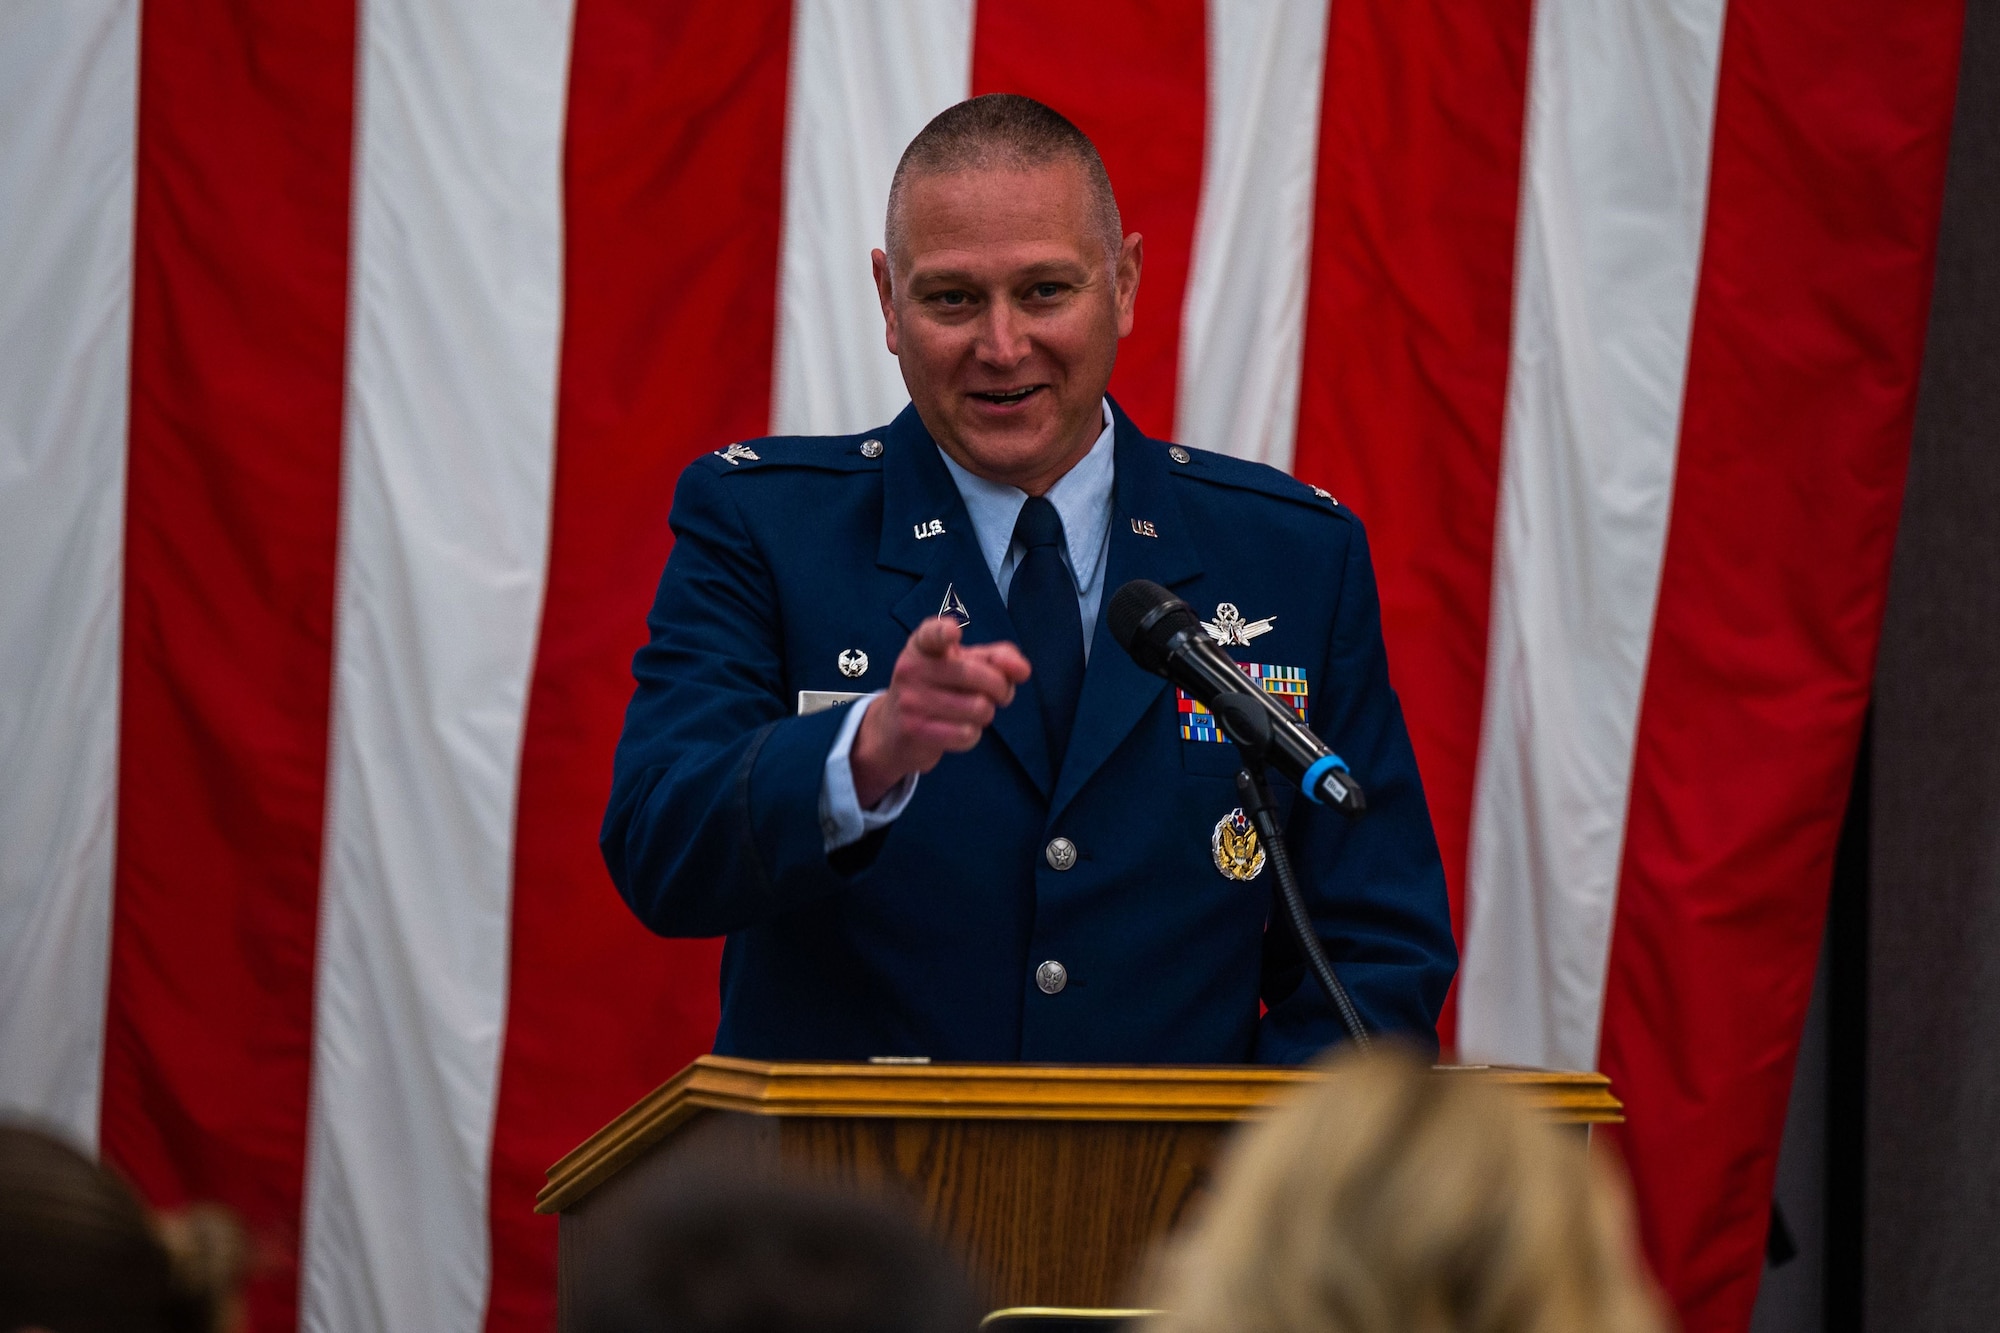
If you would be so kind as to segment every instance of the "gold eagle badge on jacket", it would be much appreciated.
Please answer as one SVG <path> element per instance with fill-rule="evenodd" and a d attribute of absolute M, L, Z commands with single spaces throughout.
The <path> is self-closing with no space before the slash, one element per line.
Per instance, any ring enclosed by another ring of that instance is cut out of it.
<path fill-rule="evenodd" d="M 1215 825 L 1211 840 L 1213 860 L 1219 872 L 1229 879 L 1247 881 L 1256 878 L 1264 868 L 1265 854 L 1251 820 L 1239 806 L 1225 815 Z"/>

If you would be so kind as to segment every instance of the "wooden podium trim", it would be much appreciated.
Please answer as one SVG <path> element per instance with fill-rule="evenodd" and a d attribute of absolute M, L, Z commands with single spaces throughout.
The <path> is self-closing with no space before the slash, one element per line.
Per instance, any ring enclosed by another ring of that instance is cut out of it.
<path fill-rule="evenodd" d="M 1149 1318 L 1166 1312 L 1150 1308 L 1092 1308 L 1033 1306 L 1012 1306 L 993 1310 L 981 1319 L 979 1330 L 985 1330 L 1001 1321 L 1012 1319 L 1046 1320 L 1053 1319 L 1065 1319 L 1081 1321 L 1102 1321 L 1107 1324 Z"/>
<path fill-rule="evenodd" d="M 550 1167 L 535 1206 L 538 1214 L 564 1211 L 696 1113 L 709 1110 L 761 1116 L 1132 1121 L 1232 1121 L 1256 1114 L 1289 1088 L 1317 1080 L 1312 1069 L 1257 1066 L 1059 1066 L 763 1062 L 705 1054 Z M 1440 1074 L 1486 1078 L 1523 1089 L 1534 1106 L 1559 1123 L 1583 1125 L 1622 1122 L 1622 1108 L 1603 1075 L 1492 1066 L 1438 1066 Z"/>

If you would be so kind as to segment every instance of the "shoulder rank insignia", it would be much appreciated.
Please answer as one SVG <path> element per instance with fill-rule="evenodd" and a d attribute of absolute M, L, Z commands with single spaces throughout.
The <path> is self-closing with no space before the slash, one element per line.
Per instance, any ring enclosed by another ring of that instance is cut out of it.
<path fill-rule="evenodd" d="M 962 600 L 955 592 L 955 586 L 949 584 L 938 612 L 938 616 L 948 616 L 956 620 L 961 627 L 968 625 L 971 617 Z"/>
<path fill-rule="evenodd" d="M 1247 645 L 1253 639 L 1270 631 L 1274 626 L 1275 616 L 1254 620 L 1246 620 L 1234 604 L 1225 602 L 1218 605 L 1214 621 L 1201 621 L 1203 628 L 1214 641 L 1225 646 Z"/>
<path fill-rule="evenodd" d="M 1239 806 L 1223 816 L 1215 824 L 1211 839 L 1212 858 L 1218 871 L 1227 878 L 1239 881 L 1248 881 L 1256 878 L 1264 867 L 1266 857 L 1251 820 Z"/>
<path fill-rule="evenodd" d="M 752 449 L 741 443 L 732 443 L 726 449 L 715 451 L 715 455 L 735 466 L 744 461 L 759 461 L 759 455 Z"/>

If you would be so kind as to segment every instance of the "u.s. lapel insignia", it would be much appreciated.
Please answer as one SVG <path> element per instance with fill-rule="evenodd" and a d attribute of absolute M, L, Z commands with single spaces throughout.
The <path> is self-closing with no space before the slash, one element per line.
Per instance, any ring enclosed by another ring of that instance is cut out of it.
<path fill-rule="evenodd" d="M 1252 821 L 1240 806 L 1223 815 L 1215 826 L 1211 840 L 1212 857 L 1218 871 L 1227 878 L 1239 881 L 1253 880 L 1262 872 L 1266 858 Z"/>
<path fill-rule="evenodd" d="M 1246 645 L 1257 637 L 1270 631 L 1277 617 L 1273 616 L 1252 621 L 1245 619 L 1235 604 L 1224 602 L 1218 605 L 1214 621 L 1201 621 L 1203 630 L 1217 643 L 1226 646 Z"/>
<path fill-rule="evenodd" d="M 752 449 L 741 443 L 731 443 L 726 449 L 715 451 L 716 455 L 736 467 L 743 461 L 759 461 L 759 455 Z"/>
<path fill-rule="evenodd" d="M 957 621 L 961 628 L 969 624 L 971 617 L 962 600 L 955 592 L 955 585 L 949 584 L 937 615 L 951 617 Z"/>

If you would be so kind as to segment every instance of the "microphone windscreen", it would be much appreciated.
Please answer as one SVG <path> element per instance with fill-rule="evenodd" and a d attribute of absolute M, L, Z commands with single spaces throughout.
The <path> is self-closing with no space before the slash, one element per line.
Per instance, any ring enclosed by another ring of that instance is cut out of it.
<path fill-rule="evenodd" d="M 1199 622 L 1192 609 L 1161 585 L 1144 579 L 1128 581 L 1116 591 L 1107 612 L 1107 623 L 1115 641 L 1143 667 L 1154 672 L 1165 671 L 1166 646 L 1176 633 L 1196 626 Z"/>

